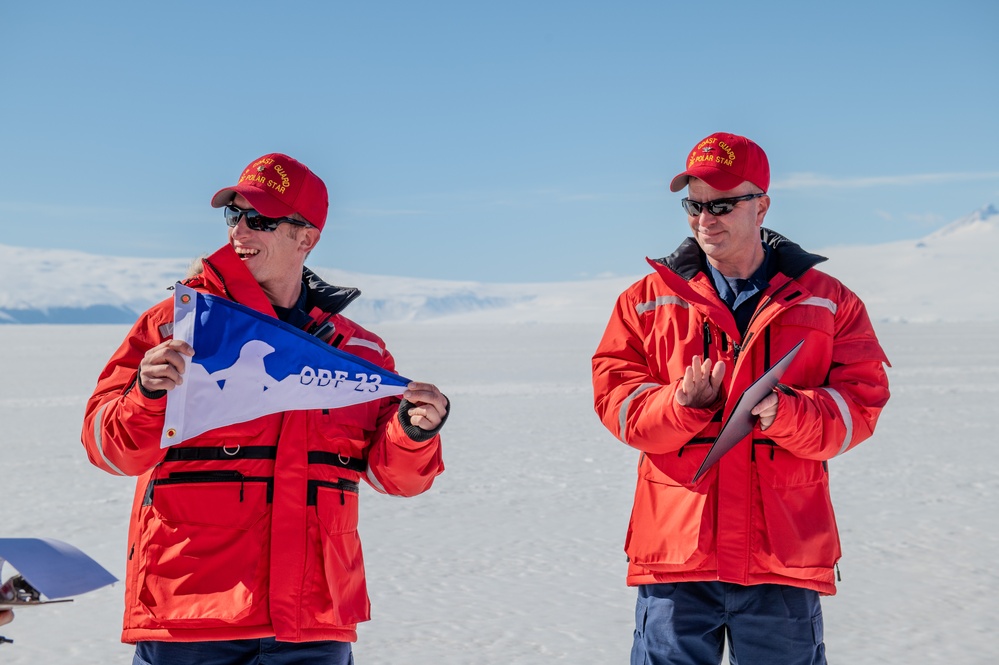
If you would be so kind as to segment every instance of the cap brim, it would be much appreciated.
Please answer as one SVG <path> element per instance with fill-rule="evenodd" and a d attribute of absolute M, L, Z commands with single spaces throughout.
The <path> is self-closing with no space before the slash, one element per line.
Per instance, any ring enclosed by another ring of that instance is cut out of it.
<path fill-rule="evenodd" d="M 243 184 L 221 189 L 212 197 L 211 202 L 212 207 L 219 208 L 231 203 L 236 194 L 242 195 L 256 211 L 268 217 L 282 217 L 289 216 L 295 212 L 293 208 L 283 204 L 256 187 Z"/>
<path fill-rule="evenodd" d="M 688 185 L 690 178 L 696 178 L 705 182 L 711 187 L 720 191 L 726 191 L 734 189 L 744 182 L 743 177 L 712 168 L 693 168 L 678 175 L 671 181 L 670 188 L 671 192 L 678 192 Z"/>

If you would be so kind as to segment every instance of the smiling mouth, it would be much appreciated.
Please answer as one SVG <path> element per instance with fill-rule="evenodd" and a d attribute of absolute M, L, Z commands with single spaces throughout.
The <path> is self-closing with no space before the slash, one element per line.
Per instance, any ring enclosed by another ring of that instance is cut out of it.
<path fill-rule="evenodd" d="M 259 254 L 259 250 L 245 247 L 234 247 L 235 250 L 240 259 L 245 260 Z"/>

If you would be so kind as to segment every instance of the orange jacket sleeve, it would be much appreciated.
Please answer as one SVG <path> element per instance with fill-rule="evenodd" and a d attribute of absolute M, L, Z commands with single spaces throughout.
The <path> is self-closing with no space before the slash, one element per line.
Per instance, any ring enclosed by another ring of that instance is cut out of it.
<path fill-rule="evenodd" d="M 765 435 L 796 456 L 807 459 L 826 460 L 847 451 L 872 435 L 881 411 L 889 399 L 888 379 L 884 367 L 889 362 L 877 339 L 863 303 L 844 286 L 836 314 L 831 366 L 826 383 L 818 388 L 799 389 L 792 386 L 791 394 L 779 393 L 778 413 L 773 424 L 765 431 Z"/>
<path fill-rule="evenodd" d="M 723 394 L 719 396 L 718 404 L 705 408 L 683 407 L 676 403 L 675 394 L 682 378 L 682 372 L 676 372 L 676 376 L 663 376 L 651 370 L 643 345 L 645 338 L 633 296 L 634 286 L 619 298 L 592 361 L 595 410 L 605 426 L 623 442 L 646 453 L 664 453 L 678 450 L 708 425 L 723 403 Z"/>
<path fill-rule="evenodd" d="M 138 366 L 147 351 L 168 338 L 160 333 L 161 326 L 172 321 L 172 307 L 161 303 L 141 316 L 101 372 L 95 391 L 87 403 L 82 433 L 82 440 L 92 464 L 114 475 L 137 476 L 150 469 L 163 459 L 166 450 L 159 448 L 167 398 L 151 399 L 142 395 L 137 384 Z"/>

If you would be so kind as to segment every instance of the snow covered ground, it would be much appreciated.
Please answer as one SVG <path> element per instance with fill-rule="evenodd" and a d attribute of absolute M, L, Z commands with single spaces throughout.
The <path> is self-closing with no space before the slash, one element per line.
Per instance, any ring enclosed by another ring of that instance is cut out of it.
<path fill-rule="evenodd" d="M 380 324 L 375 328 L 386 339 L 405 375 L 437 382 L 453 401 L 453 414 L 444 432 L 446 471 L 429 493 L 409 500 L 384 497 L 363 489 L 361 525 L 373 604 L 373 621 L 362 626 L 355 652 L 357 663 L 420 665 L 571 663 L 626 663 L 630 650 L 634 593 L 624 586 L 623 538 L 630 508 L 637 454 L 603 431 L 591 408 L 588 362 L 607 317 L 566 321 L 504 323 L 501 319 Z M 878 330 L 894 367 L 890 371 L 893 395 L 874 438 L 831 464 L 833 491 L 843 543 L 839 595 L 825 600 L 826 642 L 831 663 L 893 663 L 993 663 L 999 577 L 993 558 L 999 550 L 999 452 L 995 444 L 994 402 L 999 394 L 999 322 L 979 323 L 879 323 Z M 124 574 L 126 531 L 133 481 L 109 476 L 90 466 L 78 437 L 83 407 L 102 365 L 128 329 L 123 326 L 7 326 L 0 326 L 0 508 L 0 536 L 61 538 L 81 548 L 121 578 Z M 14 623 L 0 630 L 16 644 L 0 646 L 2 663 L 130 663 L 131 649 L 118 643 L 123 587 L 120 583 L 64 604 L 19 610 Z M 594 308 L 610 311 L 605 300 Z"/>

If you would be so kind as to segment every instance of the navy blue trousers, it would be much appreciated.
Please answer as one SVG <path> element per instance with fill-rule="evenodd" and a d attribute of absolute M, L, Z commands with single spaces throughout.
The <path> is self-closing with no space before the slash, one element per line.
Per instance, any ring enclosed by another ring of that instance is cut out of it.
<path fill-rule="evenodd" d="M 177 642 L 142 641 L 137 643 L 132 665 L 283 665 L 302 664 L 331 665 L 354 665 L 350 643 L 331 641 L 297 643 L 279 642 L 272 638 L 222 641 Z"/>
<path fill-rule="evenodd" d="M 631 665 L 719 665 L 722 661 L 724 645 L 727 640 L 731 665 L 826 665 L 822 617 L 818 593 L 811 590 L 772 584 L 745 586 L 720 582 L 685 582 L 687 583 L 639 585 Z"/>

